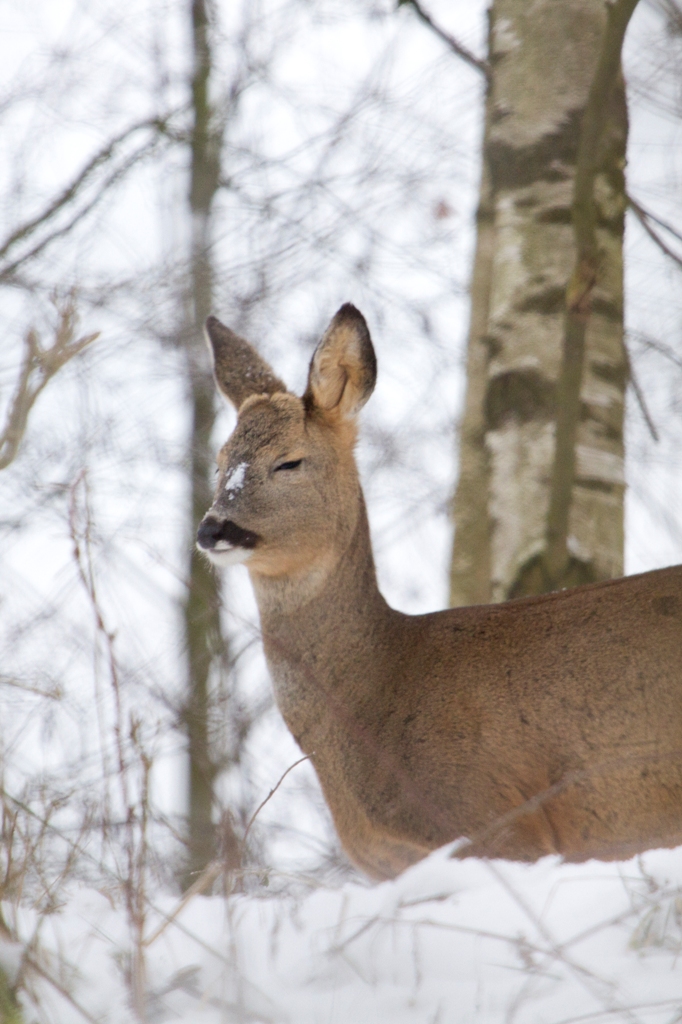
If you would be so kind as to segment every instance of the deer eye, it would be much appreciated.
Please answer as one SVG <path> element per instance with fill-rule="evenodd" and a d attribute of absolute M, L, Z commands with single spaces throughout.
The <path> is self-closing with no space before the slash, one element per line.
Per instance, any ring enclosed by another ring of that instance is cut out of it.
<path fill-rule="evenodd" d="M 274 471 L 276 472 L 282 470 L 293 470 L 299 467 L 303 460 L 299 459 L 297 460 L 287 461 L 282 463 L 275 467 Z"/>

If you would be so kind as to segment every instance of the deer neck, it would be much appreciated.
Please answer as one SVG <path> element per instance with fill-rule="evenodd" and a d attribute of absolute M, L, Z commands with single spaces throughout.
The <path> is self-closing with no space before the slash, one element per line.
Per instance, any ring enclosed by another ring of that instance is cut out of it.
<path fill-rule="evenodd" d="M 377 677 L 376 650 L 390 648 L 389 636 L 399 615 L 389 607 L 378 589 L 365 504 L 360 491 L 357 519 L 349 541 L 331 557 L 322 557 L 298 578 L 272 579 L 252 573 L 251 577 L 259 609 L 264 647 L 280 708 L 292 732 L 305 750 L 310 746 L 302 739 L 311 729 L 311 722 L 320 720 L 320 704 L 334 694 L 338 697 L 350 691 L 372 686 Z"/>
<path fill-rule="evenodd" d="M 377 585 L 367 514 L 363 495 L 358 485 L 355 521 L 341 531 L 327 549 L 318 553 L 298 571 L 275 576 L 253 571 L 250 575 L 259 609 L 262 627 L 267 629 L 288 628 L 292 616 L 298 618 L 301 613 L 313 617 L 322 606 L 327 614 L 333 605 L 345 609 L 344 615 L 351 614 L 355 607 L 387 607 Z"/>

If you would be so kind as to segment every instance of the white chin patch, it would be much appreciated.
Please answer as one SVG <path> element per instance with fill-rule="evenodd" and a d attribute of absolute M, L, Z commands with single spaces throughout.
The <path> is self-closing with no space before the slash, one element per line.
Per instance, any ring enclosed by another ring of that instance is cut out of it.
<path fill-rule="evenodd" d="M 231 545 L 225 541 L 218 541 L 215 548 L 211 549 L 206 549 L 199 546 L 199 550 L 205 554 L 214 565 L 221 567 L 225 567 L 246 562 L 252 556 L 253 550 Z"/>

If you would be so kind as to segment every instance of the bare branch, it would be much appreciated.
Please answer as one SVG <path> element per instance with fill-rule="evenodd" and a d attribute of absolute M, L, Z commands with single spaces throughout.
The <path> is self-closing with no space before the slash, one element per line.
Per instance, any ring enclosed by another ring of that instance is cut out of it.
<path fill-rule="evenodd" d="M 660 436 L 651 416 L 642 389 L 631 365 L 630 366 L 630 380 L 641 412 L 652 437 L 657 442 L 660 440 Z"/>
<path fill-rule="evenodd" d="M 40 962 L 30 955 L 26 954 L 24 958 L 27 965 L 34 971 L 46 980 L 66 1000 L 77 1010 L 84 1019 L 92 1024 L 97 1024 L 102 1018 L 96 1018 L 78 1001 L 73 996 L 69 991 L 54 974 L 46 969 Z"/>
<path fill-rule="evenodd" d="M 675 0 L 658 0 L 651 5 L 665 16 L 667 23 L 666 27 L 669 34 L 673 36 L 682 36 L 682 9 Z"/>
<path fill-rule="evenodd" d="M 26 429 L 30 412 L 39 395 L 62 367 L 82 351 L 99 336 L 99 332 L 83 336 L 75 340 L 76 312 L 72 297 L 59 312 L 60 318 L 52 345 L 46 349 L 41 346 L 39 337 L 33 329 L 27 332 L 24 344 L 24 354 L 19 375 L 4 427 L 0 433 L 0 470 L 5 468 L 15 459 Z"/>
<path fill-rule="evenodd" d="M 58 701 L 62 699 L 63 694 L 58 684 L 56 684 L 50 689 L 42 688 L 4 674 L 0 674 L 0 687 L 4 686 L 13 688 L 25 693 L 31 693 L 37 696 L 50 700 Z"/>
<path fill-rule="evenodd" d="M 682 257 L 673 251 L 651 225 L 651 220 L 682 242 L 682 235 L 673 227 L 648 211 L 644 208 L 628 194 L 626 197 L 628 205 L 640 222 L 647 233 L 660 249 L 666 255 L 676 263 L 678 267 L 682 267 Z"/>
<path fill-rule="evenodd" d="M 645 208 L 627 192 L 626 199 L 628 203 L 637 213 L 642 215 L 670 233 L 678 240 L 682 243 L 682 233 L 666 221 Z"/>
<path fill-rule="evenodd" d="M 682 369 L 682 357 L 671 348 L 670 346 L 639 331 L 628 331 L 628 338 L 637 343 L 647 350 L 654 351 L 670 361 L 678 368 Z"/>
<path fill-rule="evenodd" d="M 57 215 L 77 200 L 100 168 L 106 166 L 116 155 L 121 146 L 135 134 L 145 129 L 153 129 L 153 137 L 141 146 L 109 175 L 99 188 L 95 196 L 73 215 L 67 224 L 55 229 L 34 245 L 25 253 L 0 267 L 0 281 L 8 279 L 20 265 L 33 257 L 55 239 L 67 233 L 97 204 L 107 191 L 141 159 L 154 149 L 162 135 L 167 135 L 167 118 L 151 118 L 134 124 L 110 141 L 92 157 L 66 188 L 57 196 L 38 214 L 11 232 L 0 245 L 0 259 L 4 258 L 21 242 L 31 239 L 40 228 L 52 223 Z"/>
<path fill-rule="evenodd" d="M 418 0 L 398 0 L 398 6 L 411 6 L 417 15 L 439 38 L 443 40 L 454 53 L 485 76 L 488 81 L 490 75 L 490 70 L 487 62 L 477 57 L 466 47 L 433 21 L 431 17 L 424 9 Z"/>

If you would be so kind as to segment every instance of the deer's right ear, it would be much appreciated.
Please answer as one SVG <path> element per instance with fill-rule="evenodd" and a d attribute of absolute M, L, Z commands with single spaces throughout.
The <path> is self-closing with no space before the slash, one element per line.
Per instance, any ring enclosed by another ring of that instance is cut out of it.
<path fill-rule="evenodd" d="M 212 316 L 206 320 L 206 333 L 213 359 L 214 372 L 218 388 L 238 410 L 245 400 L 252 395 L 266 394 L 270 395 L 276 392 L 286 392 L 286 387 L 251 345 L 224 325 L 216 318 Z"/>
<path fill-rule="evenodd" d="M 360 312 L 348 302 L 336 313 L 313 355 L 310 366 L 307 390 L 304 399 L 309 405 L 315 407 L 328 417 L 346 420 L 353 419 L 371 395 L 376 382 L 377 362 L 366 321 Z"/>

